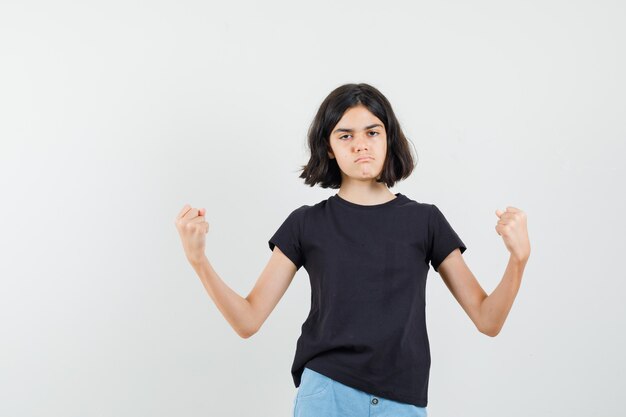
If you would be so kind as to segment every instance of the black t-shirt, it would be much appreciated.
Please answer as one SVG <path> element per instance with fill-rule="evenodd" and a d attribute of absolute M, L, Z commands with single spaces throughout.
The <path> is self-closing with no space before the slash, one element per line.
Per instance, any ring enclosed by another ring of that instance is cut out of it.
<path fill-rule="evenodd" d="M 430 351 L 425 319 L 425 285 L 430 263 L 436 271 L 442 261 L 457 247 L 464 253 L 466 247 L 436 205 L 417 202 L 400 193 L 396 193 L 396 198 L 378 205 L 359 205 L 343 199 L 336 194 L 312 206 L 304 205 L 292 211 L 268 242 L 271 251 L 275 244 L 299 268 L 304 266 L 309 276 L 311 288 L 311 311 L 302 326 L 291 371 L 295 385 L 299 387 L 305 366 L 343 384 L 373 395 L 426 408 L 430 365 Z"/>

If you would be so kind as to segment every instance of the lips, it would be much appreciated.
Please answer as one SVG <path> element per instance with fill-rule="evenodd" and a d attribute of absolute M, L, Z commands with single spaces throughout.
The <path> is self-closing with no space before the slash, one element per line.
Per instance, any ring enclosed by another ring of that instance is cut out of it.
<path fill-rule="evenodd" d="M 374 159 L 370 156 L 363 156 L 358 158 L 354 161 L 357 162 L 358 162 L 362 160 L 369 160 Z"/>

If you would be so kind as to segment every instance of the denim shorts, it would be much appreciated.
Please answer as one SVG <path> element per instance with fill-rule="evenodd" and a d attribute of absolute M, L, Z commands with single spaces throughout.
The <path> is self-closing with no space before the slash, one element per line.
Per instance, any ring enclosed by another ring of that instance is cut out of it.
<path fill-rule="evenodd" d="M 418 407 L 412 404 L 398 402 L 367 393 L 345 385 L 324 375 L 305 367 L 301 379 L 296 396 L 293 403 L 293 417 L 422 417 L 427 417 L 426 407 Z"/>

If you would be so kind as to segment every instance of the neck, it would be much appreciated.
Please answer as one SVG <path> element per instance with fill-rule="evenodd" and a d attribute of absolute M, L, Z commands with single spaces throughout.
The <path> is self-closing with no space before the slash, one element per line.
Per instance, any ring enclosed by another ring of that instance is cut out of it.
<path fill-rule="evenodd" d="M 337 193 L 342 199 L 358 204 L 367 205 L 380 204 L 396 198 L 395 194 L 389 190 L 385 184 L 381 183 L 365 183 L 343 182 Z"/>

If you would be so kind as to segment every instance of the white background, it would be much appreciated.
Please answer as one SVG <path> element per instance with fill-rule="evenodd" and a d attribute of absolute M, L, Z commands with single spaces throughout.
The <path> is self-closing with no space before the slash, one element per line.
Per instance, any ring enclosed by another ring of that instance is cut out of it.
<path fill-rule="evenodd" d="M 479 333 L 432 268 L 427 289 L 427 319 L 432 355 L 428 416 L 616 416 L 622 408 L 626 316 L 624 263 L 626 103 L 626 7 L 621 1 L 453 1 L 420 3 L 387 1 L 245 2 L 170 1 L 44 2 L 4 0 L 0 5 L 0 416 L 289 416 L 296 391 L 290 372 L 296 341 L 311 304 L 308 277 L 303 267 L 260 331 L 249 340 L 238 337 L 212 302 L 184 255 L 173 219 L 185 203 L 208 209 L 207 256 L 223 280 L 243 297 L 249 293 L 270 256 L 267 241 L 292 209 L 326 199 L 337 191 L 307 186 L 297 177 L 307 160 L 306 131 L 322 99 L 340 84 L 366 81 L 388 97 L 418 157 L 413 176 L 391 188 L 417 201 L 437 204 L 468 247 L 464 258 L 488 294 L 500 283 L 509 255 L 497 231 L 495 210 L 513 206 L 526 211 L 532 251 L 518 296 L 501 333 L 494 339 Z"/>

